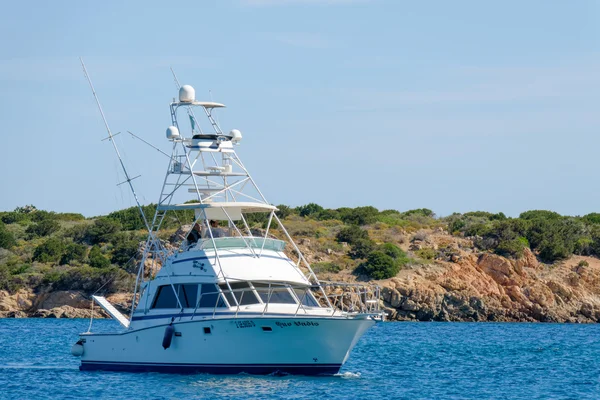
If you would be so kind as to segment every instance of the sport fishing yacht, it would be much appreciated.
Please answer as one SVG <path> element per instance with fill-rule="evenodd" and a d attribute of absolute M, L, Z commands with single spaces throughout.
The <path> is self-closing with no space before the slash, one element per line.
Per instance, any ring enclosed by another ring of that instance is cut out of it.
<path fill-rule="evenodd" d="M 82 334 L 72 349 L 73 354 L 81 357 L 81 370 L 145 371 L 199 373 L 246 373 L 259 374 L 282 373 L 317 375 L 337 373 L 362 335 L 384 317 L 379 305 L 379 288 L 375 286 L 321 282 L 281 222 L 276 207 L 267 202 L 235 151 L 242 139 L 241 131 L 234 129 L 225 134 L 212 114 L 224 104 L 195 100 L 195 90 L 187 84 L 179 88 L 179 97 L 170 104 L 171 125 L 166 129 L 166 138 L 172 146 L 166 174 L 154 216 L 146 222 L 148 233 L 140 263 L 131 312 L 127 318 L 102 296 L 93 296 L 94 300 L 121 325 L 121 329 L 111 333 L 95 333 L 91 330 Z M 159 239 L 159 232 L 168 212 L 188 215 L 192 220 L 179 245 L 175 246 Z M 203 128 L 196 117 L 196 113 L 203 115 Z M 107 124 L 110 139 L 118 152 Z"/>

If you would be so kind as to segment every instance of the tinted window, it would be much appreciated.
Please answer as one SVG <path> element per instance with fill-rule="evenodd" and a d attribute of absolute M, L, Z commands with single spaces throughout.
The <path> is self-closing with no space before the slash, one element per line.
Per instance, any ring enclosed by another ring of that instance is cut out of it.
<path fill-rule="evenodd" d="M 258 299 L 250 287 L 249 282 L 238 282 L 229 284 L 234 291 L 233 294 L 240 305 L 244 305 L 255 304 L 260 303 Z M 248 290 L 241 290 L 246 289 Z"/>
<path fill-rule="evenodd" d="M 201 284 L 201 296 L 198 307 L 201 308 L 214 308 L 215 306 L 220 307 L 226 307 L 225 303 L 222 298 L 218 290 L 216 285 L 212 284 Z"/>
<path fill-rule="evenodd" d="M 229 303 L 229 305 L 233 307 L 236 306 L 236 303 L 232 294 L 229 290 L 226 284 L 220 284 L 219 286 L 223 292 L 226 298 Z"/>
<path fill-rule="evenodd" d="M 277 303 L 296 304 L 295 300 L 287 289 L 276 289 L 274 290 L 273 290 L 270 298 L 270 302 L 273 303 Z"/>
<path fill-rule="evenodd" d="M 318 303 L 310 292 L 306 290 L 295 288 L 294 290 L 296 295 L 303 305 L 311 307 L 319 307 Z"/>
<path fill-rule="evenodd" d="M 196 308 L 197 299 L 198 285 L 196 284 L 184 284 L 182 285 L 176 285 L 180 287 L 179 288 L 178 296 L 181 303 L 183 307 L 190 308 Z"/>
<path fill-rule="evenodd" d="M 250 287 L 249 282 L 236 282 L 230 284 L 231 289 L 234 290 L 233 295 L 229 290 L 227 284 L 221 284 L 219 285 L 225 296 L 231 307 L 232 306 L 236 306 L 236 302 L 234 300 L 234 295 L 239 305 L 259 304 L 260 302 L 255 294 Z"/>
<path fill-rule="evenodd" d="M 269 284 L 263 284 L 255 283 L 254 285 L 261 299 L 265 303 L 275 303 L 296 304 L 295 300 L 287 289 L 279 285 L 271 285 L 270 298 L 269 295 Z"/>
<path fill-rule="evenodd" d="M 159 287 L 152 308 L 178 308 L 177 300 L 175 294 L 171 285 L 165 285 Z"/>

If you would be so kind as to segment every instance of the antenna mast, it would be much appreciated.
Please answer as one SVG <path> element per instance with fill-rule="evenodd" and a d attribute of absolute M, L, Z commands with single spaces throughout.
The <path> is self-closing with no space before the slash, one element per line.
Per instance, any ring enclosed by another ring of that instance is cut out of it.
<path fill-rule="evenodd" d="M 82 58 L 80 57 L 80 61 L 83 68 L 84 74 L 89 84 L 91 89 L 98 108 L 103 120 L 108 133 L 108 139 L 112 144 L 126 178 L 126 182 L 128 183 L 136 202 L 147 230 L 151 233 L 151 229 L 149 225 L 138 198 L 132 183 L 133 178 L 134 179 L 138 177 L 130 178 L 117 146 L 113 138 L 114 136 L 111 131 L 104 113 L 86 68 Z"/>

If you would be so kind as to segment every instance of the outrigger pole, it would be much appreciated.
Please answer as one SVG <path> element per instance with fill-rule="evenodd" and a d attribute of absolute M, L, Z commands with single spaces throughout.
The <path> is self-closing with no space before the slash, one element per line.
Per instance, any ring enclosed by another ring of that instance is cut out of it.
<path fill-rule="evenodd" d="M 126 181 L 119 183 L 119 185 L 123 183 L 127 182 L 132 192 L 145 225 L 149 233 L 152 235 L 152 231 L 150 226 L 147 220 L 134 188 L 132 182 L 132 180 L 138 177 L 130 178 L 119 151 L 115 141 L 113 140 L 114 136 L 111 131 L 104 113 L 86 68 L 82 58 L 79 57 L 81 64 L 83 68 L 84 74 L 89 84 L 100 113 L 101 115 L 108 133 L 108 137 L 107 138 L 112 144 L 126 178 Z"/>

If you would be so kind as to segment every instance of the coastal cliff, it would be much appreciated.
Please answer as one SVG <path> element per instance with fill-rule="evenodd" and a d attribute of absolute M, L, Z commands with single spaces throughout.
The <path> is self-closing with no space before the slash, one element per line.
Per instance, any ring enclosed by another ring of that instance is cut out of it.
<path fill-rule="evenodd" d="M 580 217 L 563 217 L 547 211 L 524 212 L 519 218 L 507 218 L 502 215 L 479 212 L 454 215 L 439 219 L 427 208 L 402 213 L 392 210 L 379 211 L 371 207 L 330 210 L 311 204 L 294 209 L 279 205 L 280 217 L 319 277 L 324 280 L 348 282 L 368 281 L 381 286 L 381 302 L 390 320 L 447 321 L 522 321 L 591 323 L 600 321 L 600 221 L 597 214 Z M 76 214 L 57 214 L 33 209 L 1 213 L 0 238 L 0 317 L 89 318 L 93 312 L 96 318 L 107 317 L 99 307 L 91 308 L 91 294 L 98 290 L 124 313 L 130 313 L 133 276 L 142 246 L 143 231 L 135 217 L 137 210 L 122 210 L 104 217 L 88 219 Z M 185 230 L 171 220 L 162 238 L 167 247 L 181 238 Z M 264 232 L 265 220 L 249 220 L 258 234 Z M 269 234 L 282 239 L 283 232 L 275 226 Z"/>

